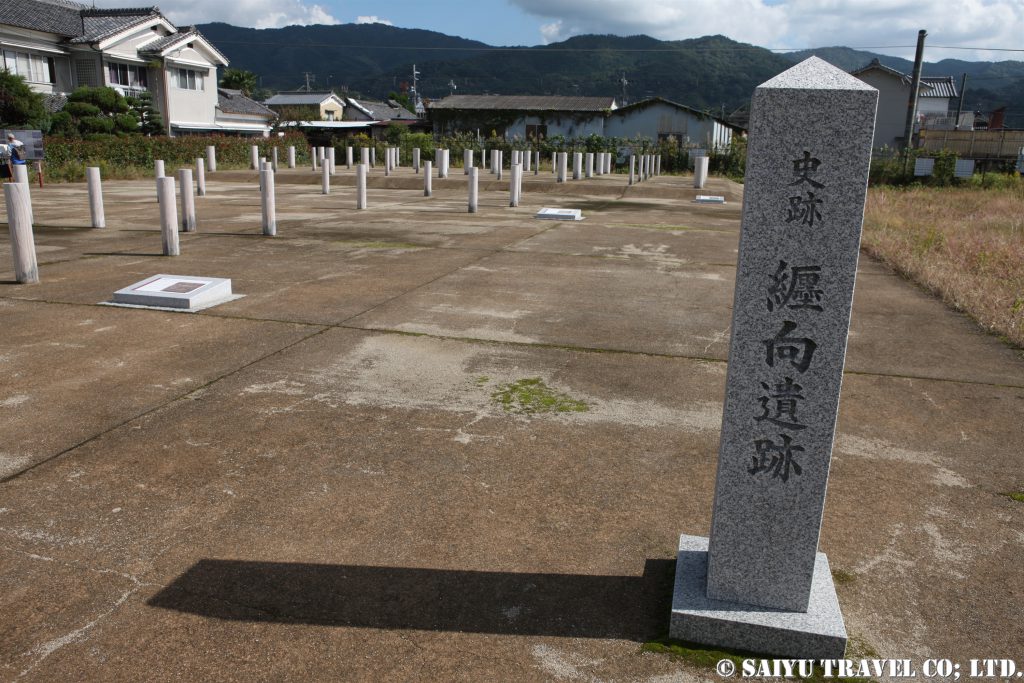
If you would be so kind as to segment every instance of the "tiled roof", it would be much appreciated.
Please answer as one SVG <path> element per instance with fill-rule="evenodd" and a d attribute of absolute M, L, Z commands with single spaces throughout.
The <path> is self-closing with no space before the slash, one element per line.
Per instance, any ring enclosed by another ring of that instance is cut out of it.
<path fill-rule="evenodd" d="M 539 111 L 580 111 L 601 112 L 615 108 L 615 100 L 611 97 L 532 96 L 474 95 L 452 95 L 429 104 L 429 109 L 450 110 L 494 110 Z"/>
<path fill-rule="evenodd" d="M 67 102 L 67 95 L 63 93 L 48 93 L 43 95 L 43 100 L 44 106 L 49 113 L 56 113 L 62 110 Z"/>
<path fill-rule="evenodd" d="M 154 6 L 144 8 L 106 9 L 85 9 L 80 12 L 82 26 L 81 33 L 69 41 L 73 43 L 89 43 L 98 42 L 131 27 L 148 22 L 155 16 L 159 16 L 159 9 Z"/>
<path fill-rule="evenodd" d="M 155 54 L 157 55 L 171 45 L 190 39 L 202 39 L 206 45 L 227 64 L 230 61 L 194 26 L 182 27 L 179 32 L 166 36 L 160 39 L 147 44 L 138 51 L 144 54 Z"/>
<path fill-rule="evenodd" d="M 140 51 L 150 53 L 159 53 L 168 46 L 178 41 L 191 34 L 186 32 L 180 32 L 165 36 L 155 41 L 148 43 L 139 49 Z"/>
<path fill-rule="evenodd" d="M 413 113 L 409 111 L 396 102 L 390 101 L 386 103 L 380 101 L 358 100 L 351 98 L 346 98 L 348 102 L 353 104 L 364 111 L 375 120 L 381 121 L 398 120 L 417 120 L 418 117 Z"/>
<path fill-rule="evenodd" d="M 919 93 L 919 97 L 937 97 L 950 98 L 959 96 L 953 77 L 920 77 L 922 87 Z M 871 70 L 878 70 L 901 79 L 908 87 L 912 81 L 912 77 L 897 70 L 882 64 L 876 57 L 866 66 L 851 72 L 851 75 L 857 76 Z"/>
<path fill-rule="evenodd" d="M 321 92 L 281 92 L 265 100 L 264 104 L 269 105 L 319 105 L 333 95 L 333 93 Z"/>
<path fill-rule="evenodd" d="M 3 0 L 0 4 L 0 23 L 70 37 L 79 35 L 82 31 L 82 20 L 79 13 L 87 7 L 77 3 L 48 0 Z"/>
<path fill-rule="evenodd" d="M 259 115 L 273 118 L 277 116 L 274 111 L 244 95 L 238 90 L 218 88 L 218 109 L 225 113 L 253 115 Z"/>

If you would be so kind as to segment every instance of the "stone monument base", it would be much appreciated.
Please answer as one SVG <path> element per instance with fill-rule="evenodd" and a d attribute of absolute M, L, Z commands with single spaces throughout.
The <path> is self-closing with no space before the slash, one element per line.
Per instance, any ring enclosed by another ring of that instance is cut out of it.
<path fill-rule="evenodd" d="M 793 612 L 711 599 L 706 595 L 708 538 L 682 535 L 680 540 L 673 596 L 670 629 L 670 638 L 723 648 L 761 653 L 783 657 L 810 659 L 834 659 L 844 657 L 847 636 L 827 558 L 824 553 L 817 553 L 808 608 L 807 612 Z"/>

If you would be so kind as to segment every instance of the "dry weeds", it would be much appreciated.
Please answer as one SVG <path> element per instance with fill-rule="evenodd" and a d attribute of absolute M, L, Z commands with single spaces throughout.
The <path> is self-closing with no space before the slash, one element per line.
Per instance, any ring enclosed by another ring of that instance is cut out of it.
<path fill-rule="evenodd" d="M 1012 189 L 890 188 L 871 188 L 868 196 L 863 237 L 863 250 L 895 268 L 899 273 L 920 284 L 955 308 L 971 316 L 986 330 L 999 335 L 1019 347 L 1024 348 L 1024 185 L 1018 183 Z"/>

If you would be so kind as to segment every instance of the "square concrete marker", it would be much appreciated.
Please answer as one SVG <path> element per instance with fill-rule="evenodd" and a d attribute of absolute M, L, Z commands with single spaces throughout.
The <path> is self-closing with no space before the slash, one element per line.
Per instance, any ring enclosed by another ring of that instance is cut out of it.
<path fill-rule="evenodd" d="M 694 202 L 701 203 L 724 204 L 725 200 L 724 196 L 704 195 L 696 195 Z"/>
<path fill-rule="evenodd" d="M 232 295 L 231 280 L 220 278 L 158 274 L 114 292 L 112 303 L 119 304 L 177 309 L 192 311 L 208 308 L 239 297 Z"/>
<path fill-rule="evenodd" d="M 810 58 L 756 88 L 753 98 L 725 402 L 710 537 L 705 555 L 706 581 L 692 576 L 700 570 L 689 554 L 679 563 L 670 629 L 671 637 L 708 644 L 803 658 L 836 658 L 845 653 L 846 635 L 827 561 L 817 553 L 845 356 L 857 264 L 878 93 L 867 84 L 817 58 Z M 703 552 L 692 537 L 681 538 L 684 552 Z"/>
<path fill-rule="evenodd" d="M 542 208 L 535 216 L 535 218 L 545 220 L 555 220 L 576 221 L 583 220 L 582 211 L 577 209 Z"/>

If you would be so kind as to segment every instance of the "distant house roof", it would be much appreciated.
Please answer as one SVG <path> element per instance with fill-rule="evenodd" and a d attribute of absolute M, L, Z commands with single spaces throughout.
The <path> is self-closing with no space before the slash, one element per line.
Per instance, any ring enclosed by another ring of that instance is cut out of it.
<path fill-rule="evenodd" d="M 280 105 L 314 105 L 318 106 L 328 99 L 336 99 L 343 107 L 345 103 L 337 95 L 332 92 L 307 92 L 300 91 L 296 92 L 282 92 L 278 93 L 264 101 L 267 106 Z"/>
<path fill-rule="evenodd" d="M 656 104 L 664 104 L 688 112 L 701 119 L 711 119 L 731 128 L 739 130 L 743 130 L 743 128 L 729 122 L 722 118 L 686 105 L 669 100 L 660 96 L 656 96 L 621 107 L 612 112 L 612 116 L 627 114 L 633 111 L 641 110 Z"/>
<path fill-rule="evenodd" d="M 919 97 L 933 97 L 954 98 L 959 96 L 953 77 L 947 76 L 945 77 L 921 77 L 921 89 L 919 93 Z M 874 70 L 886 73 L 900 79 L 909 87 L 912 81 L 912 76 L 882 64 L 876 57 L 866 66 L 851 72 L 852 76 L 858 76 L 866 72 Z"/>
<path fill-rule="evenodd" d="M 615 99 L 611 97 L 532 96 L 474 95 L 451 95 L 428 105 L 429 110 L 492 110 L 535 111 L 577 111 L 600 112 L 616 109 Z"/>
<path fill-rule="evenodd" d="M 167 56 L 168 51 L 180 44 L 199 42 L 214 55 L 226 66 L 229 62 L 226 56 L 221 52 L 194 26 L 188 26 L 177 32 L 147 44 L 138 50 L 143 54 L 152 54 L 160 56 Z"/>
<path fill-rule="evenodd" d="M 218 88 L 218 103 L 217 108 L 224 113 L 259 116 L 270 118 L 276 118 L 277 114 L 272 110 L 256 101 L 244 95 L 238 90 Z"/>
<path fill-rule="evenodd" d="M 359 100 L 349 97 L 346 100 L 348 104 L 360 111 L 370 119 L 378 121 L 407 120 L 413 121 L 418 120 L 416 115 L 403 107 L 398 103 L 392 100 L 386 102 L 366 100 Z"/>
<path fill-rule="evenodd" d="M 0 23 L 60 35 L 70 43 L 94 43 L 137 25 L 145 23 L 156 17 L 162 17 L 158 8 L 154 6 L 149 7 L 101 9 L 69 0 L 3 0 L 0 4 Z"/>

